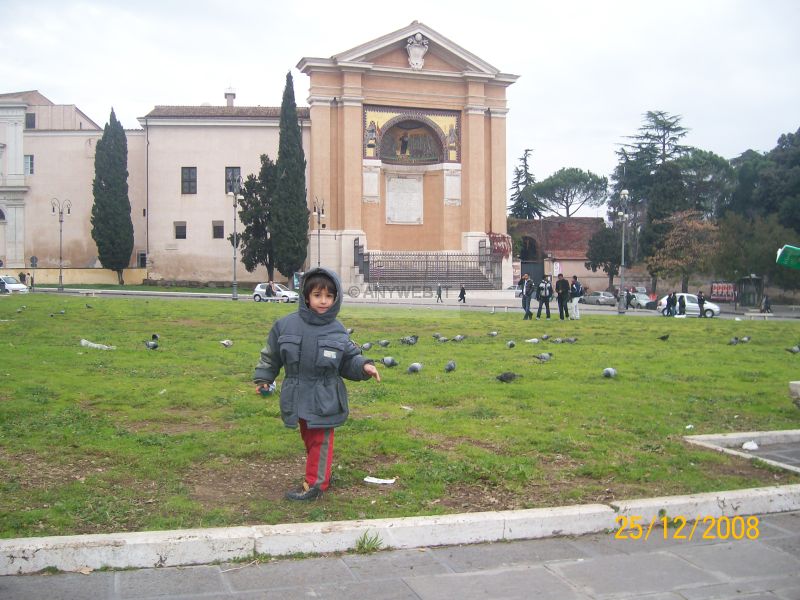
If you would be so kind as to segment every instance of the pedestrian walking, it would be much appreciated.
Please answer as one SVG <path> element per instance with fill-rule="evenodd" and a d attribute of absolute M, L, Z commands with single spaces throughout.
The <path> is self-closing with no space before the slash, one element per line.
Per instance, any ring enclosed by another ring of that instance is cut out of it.
<path fill-rule="evenodd" d="M 533 315 L 530 306 L 533 294 L 534 286 L 527 273 L 522 275 L 522 277 L 518 285 L 521 291 L 521 302 L 524 313 L 523 320 L 531 320 Z"/>
<path fill-rule="evenodd" d="M 442 287 L 441 282 L 437 283 L 436 292 L 436 302 L 439 303 L 439 302 L 443 303 L 442 294 Z"/>
<path fill-rule="evenodd" d="M 458 297 L 458 302 L 466 303 L 466 292 L 464 284 L 461 284 L 461 285 Z"/>
<path fill-rule="evenodd" d="M 539 284 L 536 291 L 536 298 L 538 301 L 538 306 L 536 319 L 539 320 L 541 316 L 542 308 L 544 306 L 546 310 L 546 319 L 550 320 L 550 309 L 549 304 L 553 295 L 553 289 L 550 281 L 549 276 L 545 275 Z"/>
<path fill-rule="evenodd" d="M 704 303 L 705 305 L 705 297 L 702 291 L 703 290 L 699 290 L 697 294 L 697 300 L 700 314 L 698 315 L 702 318 L 705 318 Z"/>

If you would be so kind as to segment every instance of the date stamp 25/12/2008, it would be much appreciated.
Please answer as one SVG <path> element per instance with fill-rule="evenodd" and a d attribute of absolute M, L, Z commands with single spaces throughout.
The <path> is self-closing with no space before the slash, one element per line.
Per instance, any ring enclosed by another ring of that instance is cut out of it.
<path fill-rule="evenodd" d="M 759 536 L 759 519 L 755 516 L 718 516 L 699 516 L 693 519 L 680 515 L 671 518 L 666 516 L 654 516 L 649 521 L 638 515 L 625 516 L 621 515 L 615 518 L 618 527 L 614 533 L 615 539 L 638 540 L 648 540 L 651 535 L 661 537 L 665 540 L 679 540 L 690 541 L 696 538 L 706 540 L 757 540 Z M 652 532 L 657 525 L 661 531 Z"/>

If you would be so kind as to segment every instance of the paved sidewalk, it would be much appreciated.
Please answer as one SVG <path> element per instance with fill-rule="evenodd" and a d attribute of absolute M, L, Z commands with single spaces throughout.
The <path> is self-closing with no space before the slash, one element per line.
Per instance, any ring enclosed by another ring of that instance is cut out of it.
<path fill-rule="evenodd" d="M 722 531 L 726 539 L 702 540 L 698 529 L 691 540 L 676 539 L 680 534 L 689 537 L 689 531 L 672 529 L 653 529 L 648 540 L 616 539 L 613 533 L 522 541 L 388 551 L 365 555 L 323 556 L 299 560 L 285 559 L 259 563 L 94 572 L 84 575 L 74 573 L 0 577 L 0 598 L 4 600 L 106 599 L 110 600 L 253 599 L 433 599 L 452 600 L 489 599 L 585 600 L 592 599 L 705 600 L 800 600 L 800 511 L 760 516 L 757 531 L 750 529 L 751 539 L 736 540 Z"/>

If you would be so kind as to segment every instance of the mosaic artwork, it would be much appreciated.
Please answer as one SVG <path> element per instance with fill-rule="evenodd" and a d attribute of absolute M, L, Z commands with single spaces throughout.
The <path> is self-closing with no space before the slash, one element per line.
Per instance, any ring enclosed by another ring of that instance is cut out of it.
<path fill-rule="evenodd" d="M 456 111 L 442 111 L 364 106 L 364 120 L 363 157 L 369 159 L 379 159 L 384 162 L 396 164 L 429 164 L 443 162 L 460 162 L 460 113 Z"/>

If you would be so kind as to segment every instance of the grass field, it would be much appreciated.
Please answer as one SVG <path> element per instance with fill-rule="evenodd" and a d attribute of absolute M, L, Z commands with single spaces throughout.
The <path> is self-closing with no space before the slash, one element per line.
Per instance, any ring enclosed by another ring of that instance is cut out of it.
<path fill-rule="evenodd" d="M 796 476 L 686 445 L 684 434 L 799 428 L 800 413 L 788 399 L 787 382 L 797 378 L 800 357 L 783 349 L 800 342 L 800 323 L 648 318 L 589 315 L 577 322 L 521 321 L 521 312 L 505 314 L 346 306 L 340 316 L 357 343 L 390 339 L 390 348 L 365 352 L 370 357 L 394 356 L 401 364 L 393 370 L 381 366 L 382 382 L 349 382 L 351 419 L 337 431 L 333 486 L 320 502 L 297 505 L 282 499 L 283 493 L 301 481 L 305 459 L 298 433 L 281 425 L 276 397 L 265 399 L 255 394 L 249 379 L 272 321 L 297 308 L 293 305 L 187 300 L 89 298 L 63 296 L 35 294 L 0 298 L 0 537 L 13 537 L 398 516 L 549 506 L 800 482 Z M 576 344 L 524 343 L 525 338 L 577 336 Z M 397 479 L 393 485 L 377 487 L 361 482 L 366 475 Z M 432 333 L 468 336 L 463 342 L 436 343 Z M 508 385 L 494 378 L 505 370 L 524 375 Z M 160 348 L 151 352 L 142 343 L 154 333 L 161 335 Z M 117 347 L 107 352 L 81 346 L 81 339 Z M 407 375 L 404 368 L 414 360 L 424 364 L 422 373 Z M 727 345 L 733 335 L 753 337 L 749 344 Z M 419 334 L 417 346 L 401 346 L 399 338 Z M 541 365 L 532 355 L 553 351 L 553 360 Z M 617 378 L 602 378 L 604 367 L 617 368 Z M 443 365 L 453 359 L 457 370 L 445 374 Z M 229 349 L 219 344 L 222 338 L 235 341 Z"/>

